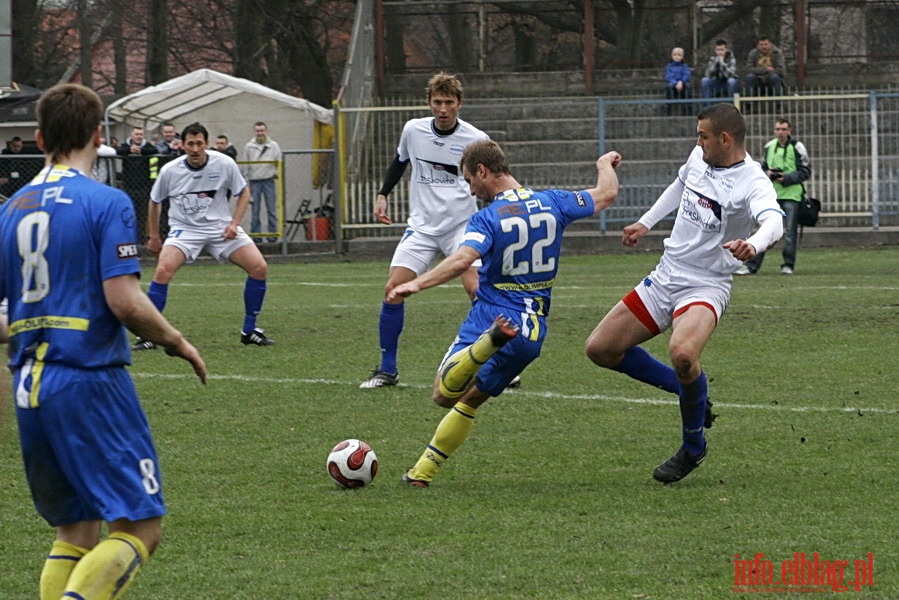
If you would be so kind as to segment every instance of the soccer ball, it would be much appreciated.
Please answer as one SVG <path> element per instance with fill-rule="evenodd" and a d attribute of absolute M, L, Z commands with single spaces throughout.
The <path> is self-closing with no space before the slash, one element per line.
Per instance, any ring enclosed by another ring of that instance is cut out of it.
<path fill-rule="evenodd" d="M 341 442 L 333 448 L 327 459 L 327 468 L 329 476 L 339 486 L 345 488 L 360 488 L 369 485 L 377 474 L 379 464 L 376 454 L 369 444 L 361 440 L 355 439 L 349 439 Z"/>

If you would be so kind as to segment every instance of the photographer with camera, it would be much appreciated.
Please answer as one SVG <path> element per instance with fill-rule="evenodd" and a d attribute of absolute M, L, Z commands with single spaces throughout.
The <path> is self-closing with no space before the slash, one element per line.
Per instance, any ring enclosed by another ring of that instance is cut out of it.
<path fill-rule="evenodd" d="M 799 207 L 805 196 L 805 189 L 803 182 L 809 179 L 811 172 L 809 155 L 804 144 L 791 136 L 791 124 L 785 117 L 776 117 L 774 131 L 775 137 L 764 146 L 764 157 L 761 163 L 762 168 L 772 182 L 777 194 L 778 202 L 785 214 L 784 222 L 782 274 L 790 275 L 794 273 L 798 242 L 798 219 Z M 760 269 L 765 253 L 761 252 L 745 263 L 735 274 L 741 275 L 754 274 Z"/>

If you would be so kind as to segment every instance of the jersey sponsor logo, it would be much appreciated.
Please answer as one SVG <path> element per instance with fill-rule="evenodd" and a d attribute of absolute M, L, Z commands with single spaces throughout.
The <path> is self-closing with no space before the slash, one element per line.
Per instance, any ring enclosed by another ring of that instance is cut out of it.
<path fill-rule="evenodd" d="M 89 319 L 71 317 L 48 315 L 42 315 L 34 317 L 23 319 L 14 322 L 9 325 L 9 334 L 14 335 L 27 331 L 42 329 L 63 329 L 81 331 L 87 331 L 89 327 Z"/>
<path fill-rule="evenodd" d="M 470 231 L 465 233 L 463 237 L 463 241 L 471 241 L 479 243 L 483 243 L 487 237 L 482 233 Z"/>
<path fill-rule="evenodd" d="M 461 155 L 464 151 L 464 147 L 460 145 L 456 144 L 454 144 L 450 146 L 449 151 L 453 154 Z"/>
<path fill-rule="evenodd" d="M 722 211 L 721 206 L 716 200 L 703 196 L 689 189 L 685 189 L 682 199 L 681 206 L 681 215 L 687 222 L 699 227 L 702 230 L 706 232 L 720 232 L 721 228 Z"/>
<path fill-rule="evenodd" d="M 554 278 L 547 281 L 526 283 L 517 283 L 513 282 L 503 283 L 495 283 L 493 288 L 509 291 L 532 291 L 552 288 L 554 283 Z"/>
<path fill-rule="evenodd" d="M 137 257 L 139 253 L 137 244 L 132 243 L 130 244 L 120 244 L 116 246 L 117 253 L 118 259 L 126 259 L 133 258 Z"/>
<path fill-rule="evenodd" d="M 576 193 L 575 191 L 575 196 L 577 204 L 582 207 L 586 207 L 587 203 L 581 192 L 577 191 Z"/>
<path fill-rule="evenodd" d="M 198 214 L 207 211 L 215 195 L 215 190 L 201 191 L 193 193 L 186 193 L 171 198 L 174 204 L 186 215 Z"/>
<path fill-rule="evenodd" d="M 418 182 L 426 185 L 443 186 L 452 186 L 456 185 L 458 178 L 458 166 L 419 159 Z"/>

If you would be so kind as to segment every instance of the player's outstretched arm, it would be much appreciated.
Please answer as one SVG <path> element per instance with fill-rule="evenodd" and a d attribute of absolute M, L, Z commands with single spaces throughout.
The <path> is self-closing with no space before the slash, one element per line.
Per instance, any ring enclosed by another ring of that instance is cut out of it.
<path fill-rule="evenodd" d="M 155 307 L 140 287 L 136 275 L 121 275 L 104 280 L 103 284 L 106 301 L 112 311 L 122 324 L 137 336 L 163 347 L 167 354 L 180 357 L 190 363 L 201 382 L 207 384 L 207 372 L 205 363 L 196 348 L 185 339 L 179 331 L 175 329 Z"/>
<path fill-rule="evenodd" d="M 400 297 L 407 297 L 413 294 L 449 281 L 459 276 L 470 268 L 473 262 L 481 257 L 479 253 L 469 246 L 460 246 L 456 252 L 442 261 L 434 268 L 406 283 L 399 285 L 387 292 L 386 300 L 390 302 Z"/>

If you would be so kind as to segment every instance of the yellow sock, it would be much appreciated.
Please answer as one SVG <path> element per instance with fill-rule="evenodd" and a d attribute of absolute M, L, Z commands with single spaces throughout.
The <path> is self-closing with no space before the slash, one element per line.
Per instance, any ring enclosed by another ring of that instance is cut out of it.
<path fill-rule="evenodd" d="M 411 470 L 409 475 L 414 479 L 430 482 L 444 462 L 458 449 L 468 436 L 473 426 L 477 409 L 461 403 L 457 403 L 440 422 L 430 443 Z"/>
<path fill-rule="evenodd" d="M 53 544 L 44 564 L 40 580 L 40 600 L 59 600 L 64 592 L 71 573 L 81 558 L 87 554 L 89 550 L 56 539 Z"/>
<path fill-rule="evenodd" d="M 500 348 L 493 345 L 489 334 L 485 332 L 472 344 L 456 352 L 445 361 L 440 371 L 439 384 L 440 393 L 446 398 L 457 398 L 463 395 L 481 367 Z"/>
<path fill-rule="evenodd" d="M 143 564 L 147 562 L 149 555 L 145 545 L 135 536 L 122 532 L 117 532 L 112 534 L 87 554 L 77 565 L 70 577 L 65 592 L 78 595 L 74 597 L 96 600 L 111 600 L 119 598 L 129 587 Z"/>

